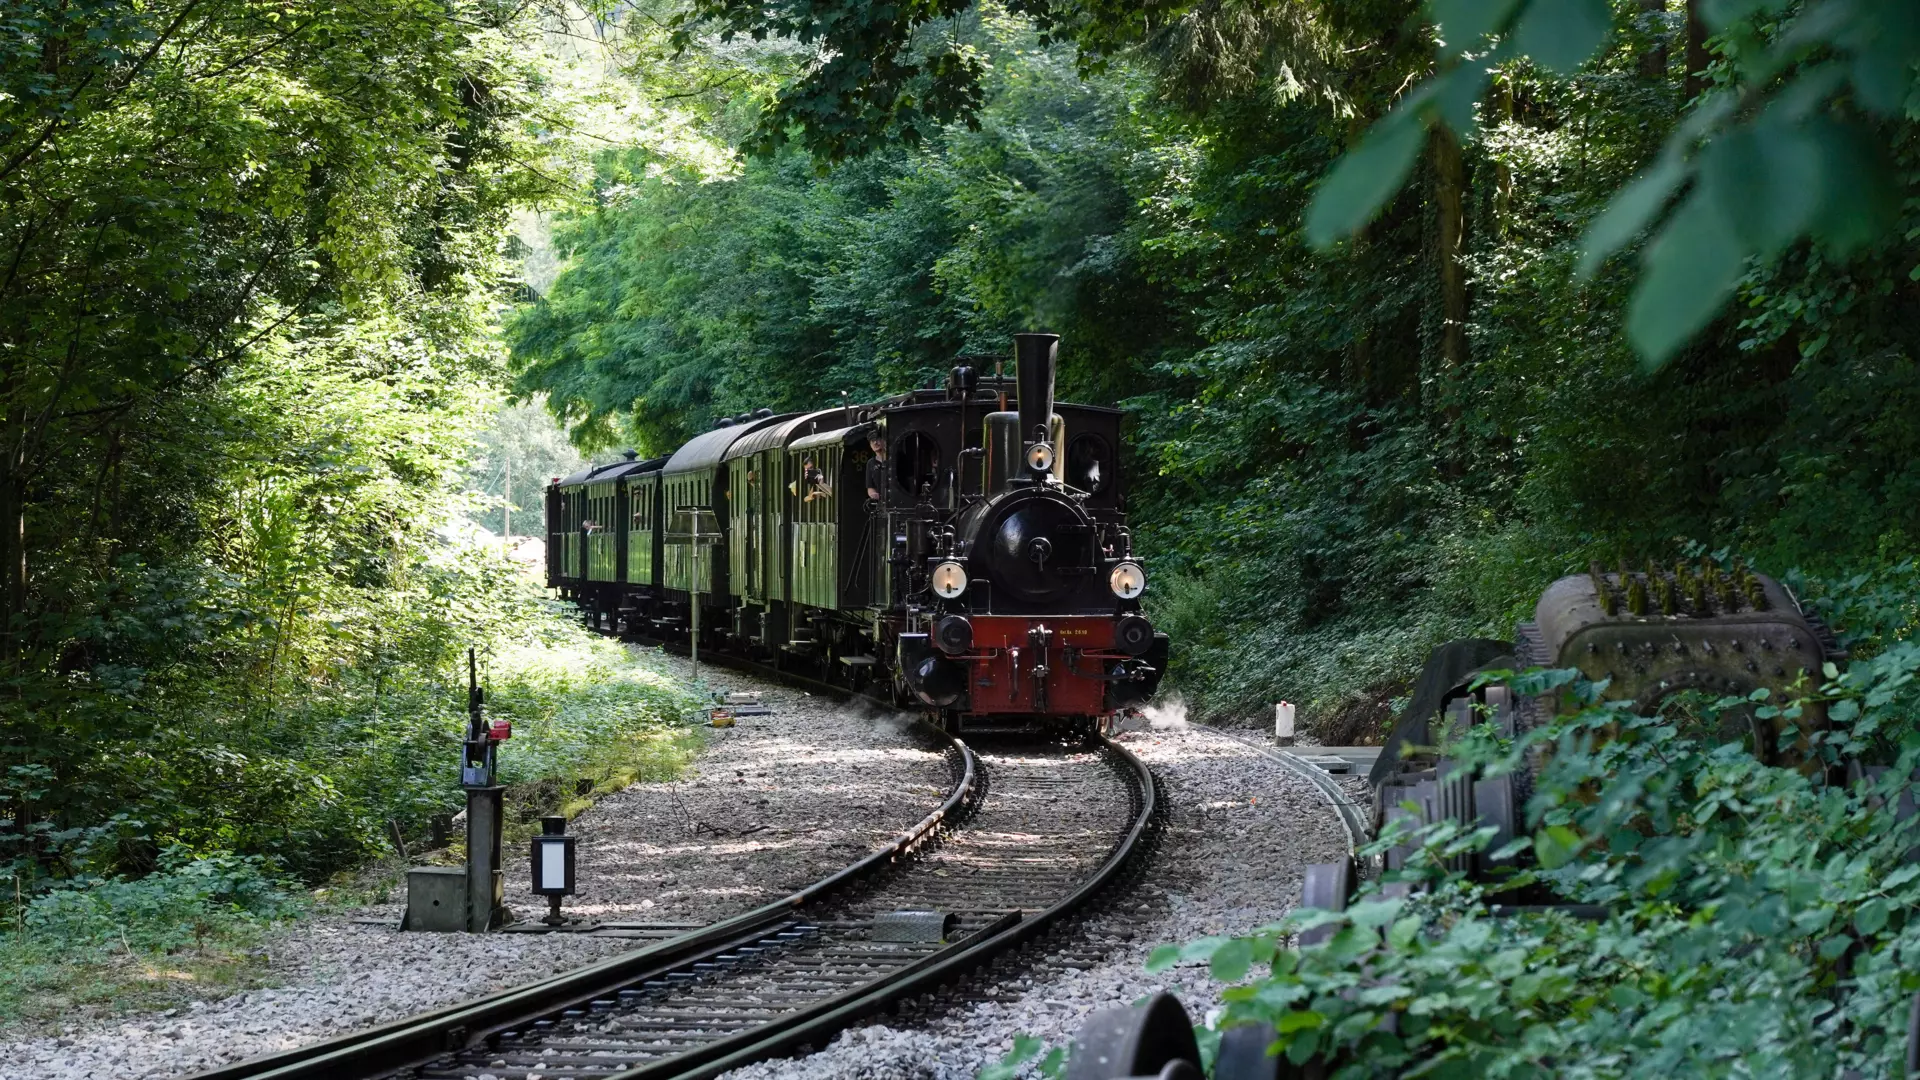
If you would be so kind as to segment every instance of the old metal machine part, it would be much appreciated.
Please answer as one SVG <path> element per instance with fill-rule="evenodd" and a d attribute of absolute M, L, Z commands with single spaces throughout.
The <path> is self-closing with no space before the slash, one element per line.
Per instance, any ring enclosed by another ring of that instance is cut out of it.
<path fill-rule="evenodd" d="M 1638 711 L 1651 712 L 1676 693 L 1687 690 L 1743 696 L 1762 688 L 1782 693 L 1804 674 L 1818 675 L 1822 663 L 1838 650 L 1831 635 L 1818 619 L 1803 612 L 1795 597 L 1780 582 L 1740 566 L 1725 572 L 1716 566 L 1664 568 L 1654 561 L 1643 571 L 1606 572 L 1595 562 L 1587 574 L 1561 578 L 1547 589 L 1536 606 L 1535 619 L 1517 627 L 1516 661 L 1531 666 L 1579 668 L 1589 680 L 1607 680 L 1606 699 L 1632 701 Z M 1808 718 L 1803 722 L 1816 725 L 1825 718 Z"/>
<path fill-rule="evenodd" d="M 870 940 L 884 942 L 941 943 L 950 938 L 960 925 L 960 917 L 951 911 L 903 910 L 880 913 L 874 917 L 870 929 Z"/>
<path fill-rule="evenodd" d="M 1153 995 L 1139 1005 L 1105 1010 L 1090 1017 L 1076 1036 L 1065 1076 L 1070 1080 L 1201 1080 L 1201 1059 L 1190 1016 L 1175 995 L 1164 992 Z M 1275 1026 L 1263 1023 L 1231 1027 L 1221 1032 L 1212 1073 L 1214 1080 L 1314 1080 L 1331 1074 L 1318 1057 L 1300 1066 L 1267 1052 L 1278 1036 Z"/>
<path fill-rule="evenodd" d="M 1736 563 L 1733 567 L 1648 564 L 1644 570 L 1589 568 L 1589 573 L 1560 578 L 1541 595 L 1532 620 L 1518 625 L 1514 643 L 1475 638 L 1435 648 L 1371 775 L 1376 830 L 1399 818 L 1494 827 L 1497 836 L 1486 852 L 1470 860 L 1462 855 L 1455 869 L 1492 874 L 1508 862 L 1491 856 L 1520 831 L 1535 769 L 1493 777 L 1477 776 L 1446 757 L 1443 746 L 1475 725 L 1491 724 L 1503 738 L 1524 733 L 1562 708 L 1558 694 L 1529 697 L 1497 684 L 1474 688 L 1475 676 L 1485 671 L 1570 667 L 1603 686 L 1602 699 L 1628 703 L 1636 713 L 1653 714 L 1685 691 L 1744 698 L 1765 690 L 1774 701 L 1785 701 L 1798 682 L 1818 678 L 1824 662 L 1845 658 L 1828 629 L 1779 582 Z M 1761 760 L 1786 765 L 1803 761 L 1807 734 L 1825 725 L 1824 711 L 1811 704 L 1795 719 L 1761 720 L 1752 708 L 1729 710 L 1714 738 L 1743 743 Z M 1411 851 L 1398 847 L 1386 855 L 1387 868 L 1396 869 Z"/>

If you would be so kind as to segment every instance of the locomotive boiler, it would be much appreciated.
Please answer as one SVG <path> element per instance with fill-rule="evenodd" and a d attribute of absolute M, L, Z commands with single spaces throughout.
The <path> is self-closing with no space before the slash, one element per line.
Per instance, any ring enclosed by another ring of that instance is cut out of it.
<path fill-rule="evenodd" d="M 777 416 L 767 410 L 724 419 L 664 458 L 599 465 L 556 482 L 547 489 L 548 582 L 601 629 L 651 637 L 685 637 L 698 622 L 703 646 L 939 713 L 949 727 L 1093 725 L 1149 699 L 1164 672 L 1169 642 L 1140 611 L 1148 579 L 1127 525 L 1118 410 L 1054 400 L 1057 335 L 1015 334 L 1014 376 L 963 356 L 940 384 L 864 404 Z"/>

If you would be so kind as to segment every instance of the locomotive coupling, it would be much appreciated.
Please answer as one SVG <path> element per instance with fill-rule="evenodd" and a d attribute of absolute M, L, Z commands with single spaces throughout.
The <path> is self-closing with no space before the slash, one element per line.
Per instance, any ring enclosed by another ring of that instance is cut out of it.
<path fill-rule="evenodd" d="M 939 619 L 934 626 L 934 642 L 940 651 L 952 656 L 959 656 L 970 651 L 975 643 L 971 621 L 964 615 L 950 614 Z"/>

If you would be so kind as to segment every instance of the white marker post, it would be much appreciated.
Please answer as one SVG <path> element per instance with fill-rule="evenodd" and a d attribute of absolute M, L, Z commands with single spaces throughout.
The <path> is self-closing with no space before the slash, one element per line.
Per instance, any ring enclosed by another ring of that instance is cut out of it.
<path fill-rule="evenodd" d="M 1275 734 L 1276 742 L 1290 743 L 1294 739 L 1296 706 L 1291 702 L 1282 701 L 1275 705 Z"/>

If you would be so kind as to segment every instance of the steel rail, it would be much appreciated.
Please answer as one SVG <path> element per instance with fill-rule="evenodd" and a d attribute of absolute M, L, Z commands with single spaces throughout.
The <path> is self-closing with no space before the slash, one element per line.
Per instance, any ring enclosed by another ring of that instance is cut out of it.
<path fill-rule="evenodd" d="M 192 1075 L 189 1080 L 314 1080 L 396 1071 L 462 1048 L 488 1031 L 505 1029 L 528 1018 L 585 1004 L 615 988 L 629 985 L 763 937 L 777 924 L 913 851 L 955 818 L 978 784 L 977 760 L 970 746 L 948 733 L 938 732 L 961 757 L 961 775 L 940 806 L 893 840 L 854 863 L 779 900 L 667 940 L 519 988 L 293 1049 L 256 1057 Z"/>
<path fill-rule="evenodd" d="M 609 1080 L 709 1080 L 733 1069 L 782 1055 L 799 1046 L 820 1043 L 837 1032 L 900 1001 L 930 991 L 1036 938 L 1061 920 L 1083 906 L 1119 875 L 1140 845 L 1157 811 L 1157 795 L 1150 770 L 1136 755 L 1102 735 L 1098 741 L 1125 764 L 1139 797 L 1138 810 L 1126 834 L 1096 871 L 1070 893 L 1047 908 L 1023 919 L 1017 913 L 876 983 L 856 989 L 824 1003 L 773 1032 L 757 1028 L 703 1047 L 713 1059 L 701 1062 L 669 1060 L 609 1075 Z"/>
<path fill-rule="evenodd" d="M 1296 756 L 1256 738 L 1225 729 L 1198 725 L 1191 725 L 1232 739 L 1250 747 L 1311 783 L 1335 811 L 1349 837 L 1351 854 L 1372 840 L 1366 816 L 1341 786 L 1328 773 L 1301 760 Z"/>

